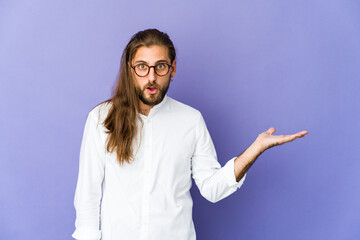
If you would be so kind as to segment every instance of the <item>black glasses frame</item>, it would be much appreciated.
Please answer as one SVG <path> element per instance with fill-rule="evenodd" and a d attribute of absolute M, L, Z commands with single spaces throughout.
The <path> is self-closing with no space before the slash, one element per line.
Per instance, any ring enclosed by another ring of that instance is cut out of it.
<path fill-rule="evenodd" d="M 151 68 L 155 68 L 154 69 L 155 74 L 159 76 L 163 76 L 167 75 L 172 67 L 172 64 L 164 63 L 165 62 L 152 66 L 150 66 L 144 63 L 140 63 L 134 66 L 130 66 L 134 71 L 137 76 L 142 77 L 146 77 L 149 73 Z M 139 65 L 144 65 L 148 66 L 148 72 L 143 76 L 140 75 L 136 72 L 135 67 Z M 155 67 L 160 64 L 166 64 L 168 67 L 168 71 L 166 73 L 162 75 L 158 74 Z"/>

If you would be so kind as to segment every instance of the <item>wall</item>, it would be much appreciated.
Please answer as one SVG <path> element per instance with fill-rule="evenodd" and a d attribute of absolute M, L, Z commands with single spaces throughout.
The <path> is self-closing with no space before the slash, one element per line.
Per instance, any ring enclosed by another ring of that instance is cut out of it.
<path fill-rule="evenodd" d="M 306 137 L 264 152 L 249 171 L 243 187 L 227 198 L 213 205 L 202 197 L 194 183 L 191 191 L 194 201 L 194 221 L 198 239 L 268 239 L 326 239 L 360 239 L 360 158 L 359 138 L 360 6 L 359 1 L 322 0 L 306 1 L 265 0 L 245 1 L 94 1 L 2 1 L 0 3 L 0 157 L 1 196 L 0 201 L 0 239 L 70 239 L 74 229 L 75 213 L 73 201 L 78 171 L 78 154 L 87 113 L 93 106 L 109 97 L 118 72 L 121 53 L 133 33 L 148 28 L 157 28 L 168 33 L 174 42 L 178 53 L 178 67 L 176 76 L 169 89 L 168 95 L 200 110 L 203 114 L 215 145 L 221 165 L 247 148 L 258 135 L 273 125 L 277 130 L 276 134 L 289 134 L 304 130 L 310 131 Z"/>

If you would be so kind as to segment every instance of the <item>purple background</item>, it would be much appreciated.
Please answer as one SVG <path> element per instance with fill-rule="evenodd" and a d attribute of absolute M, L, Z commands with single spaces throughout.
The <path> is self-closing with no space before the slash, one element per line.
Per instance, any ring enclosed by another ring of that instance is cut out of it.
<path fill-rule="evenodd" d="M 194 201 L 194 221 L 198 240 L 263 239 L 290 239 L 294 240 L 313 239 L 360 239 L 360 149 L 359 145 L 360 119 L 359 103 L 360 47 L 360 2 L 339 0 L 288 1 L 284 0 L 221 1 L 97 1 L 0 1 L 0 157 L 1 196 L 0 201 L 0 239 L 46 239 L 59 240 L 70 239 L 74 230 L 75 212 L 73 201 L 77 178 L 80 145 L 87 113 L 93 106 L 109 97 L 118 72 L 121 53 L 132 34 L 140 30 L 155 27 L 170 34 L 178 52 L 178 67 L 174 82 L 170 86 L 168 95 L 200 110 L 203 114 L 217 151 L 221 165 L 247 148 L 260 133 L 273 126 L 278 130 L 275 134 L 289 134 L 304 130 L 310 131 L 306 137 L 264 152 L 249 171 L 243 187 L 227 198 L 213 205 L 201 196 L 194 182 L 191 191 Z"/>

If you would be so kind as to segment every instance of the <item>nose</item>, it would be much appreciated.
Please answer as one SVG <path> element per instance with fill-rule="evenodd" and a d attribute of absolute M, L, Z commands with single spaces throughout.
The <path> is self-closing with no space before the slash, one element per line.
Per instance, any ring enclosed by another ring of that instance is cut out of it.
<path fill-rule="evenodd" d="M 148 79 L 151 83 L 152 82 L 156 80 L 156 76 L 155 69 L 154 67 L 150 67 L 149 74 L 148 75 Z"/>

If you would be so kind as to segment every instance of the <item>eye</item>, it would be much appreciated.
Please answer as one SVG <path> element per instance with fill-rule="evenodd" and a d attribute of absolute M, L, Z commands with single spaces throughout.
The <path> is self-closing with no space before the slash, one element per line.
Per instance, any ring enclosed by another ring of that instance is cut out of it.
<path fill-rule="evenodd" d="M 156 68 L 160 70 L 166 69 L 165 68 L 165 64 L 161 63 L 157 65 Z"/>
<path fill-rule="evenodd" d="M 147 68 L 147 65 L 143 64 L 139 64 L 138 67 L 139 69 L 143 70 Z"/>

